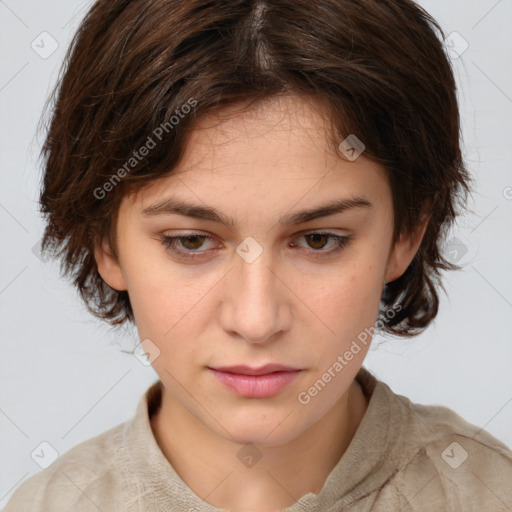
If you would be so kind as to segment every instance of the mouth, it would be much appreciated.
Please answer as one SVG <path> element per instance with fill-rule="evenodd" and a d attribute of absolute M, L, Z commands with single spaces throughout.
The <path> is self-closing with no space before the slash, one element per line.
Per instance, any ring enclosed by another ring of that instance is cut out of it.
<path fill-rule="evenodd" d="M 243 365 L 213 368 L 207 367 L 211 374 L 226 388 L 242 397 L 249 398 L 269 398 L 276 395 L 291 383 L 298 375 L 303 370 L 282 365 L 270 364 L 258 368 L 254 368 Z"/>

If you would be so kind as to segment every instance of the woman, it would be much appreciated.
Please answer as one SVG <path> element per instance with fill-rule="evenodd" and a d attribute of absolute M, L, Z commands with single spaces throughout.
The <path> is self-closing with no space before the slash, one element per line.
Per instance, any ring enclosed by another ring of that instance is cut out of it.
<path fill-rule="evenodd" d="M 362 366 L 376 327 L 399 336 L 413 336 L 425 330 L 438 313 L 440 270 L 456 269 L 440 252 L 444 231 L 452 224 L 470 184 L 459 146 L 459 117 L 454 78 L 440 38 L 442 30 L 426 12 L 409 0 L 234 1 L 100 0 L 93 5 L 75 36 L 55 95 L 56 101 L 43 152 L 46 164 L 40 205 L 48 220 L 43 247 L 60 257 L 91 312 L 114 325 L 133 321 L 142 341 L 137 356 L 155 369 L 159 378 L 140 399 L 135 418 L 73 448 L 49 467 L 20 486 L 5 510 L 277 511 L 492 510 L 511 505 L 512 453 L 504 444 L 445 407 L 418 405 L 395 393 Z"/>

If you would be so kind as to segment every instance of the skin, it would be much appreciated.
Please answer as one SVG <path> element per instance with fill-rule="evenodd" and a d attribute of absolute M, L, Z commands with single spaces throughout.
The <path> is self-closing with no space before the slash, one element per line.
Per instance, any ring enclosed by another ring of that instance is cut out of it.
<path fill-rule="evenodd" d="M 352 162 L 334 154 L 327 141 L 325 121 L 320 106 L 294 96 L 270 99 L 237 116 L 233 107 L 224 111 L 232 116 L 205 115 L 196 125 L 184 155 L 173 174 L 123 198 L 117 217 L 117 259 L 106 240 L 97 241 L 95 255 L 100 275 L 113 289 L 128 290 L 141 340 L 150 339 L 161 353 L 151 364 L 164 384 L 162 406 L 152 420 L 153 433 L 163 452 L 185 483 L 202 499 L 225 510 L 274 511 L 291 505 L 308 492 L 318 493 L 349 444 L 367 408 L 367 400 L 355 378 L 370 346 L 361 345 L 362 350 L 307 404 L 299 403 L 298 394 L 308 390 L 365 329 L 375 325 L 383 286 L 404 273 L 419 247 L 427 224 L 420 225 L 414 233 L 405 234 L 392 246 L 393 216 L 391 190 L 383 169 L 362 155 Z M 296 379 L 272 398 L 247 398 L 237 395 L 214 378 L 208 368 L 242 363 L 256 368 L 271 361 L 303 369 Z M 176 214 L 142 215 L 143 209 L 170 197 L 213 208 L 234 220 L 235 227 Z M 364 196 L 373 206 L 356 208 L 298 225 L 280 225 L 279 217 L 349 196 Z M 182 239 L 175 247 L 202 257 L 178 256 L 160 242 L 163 235 L 184 235 L 192 232 L 210 236 L 214 239 Z M 248 237 L 255 239 L 264 252 L 249 264 L 235 250 Z M 247 442 L 255 445 L 263 457 L 254 466 L 246 467 L 236 455 Z M 326 253 L 337 246 L 334 238 L 305 236 L 326 230 L 336 235 L 353 237 L 339 252 Z"/>

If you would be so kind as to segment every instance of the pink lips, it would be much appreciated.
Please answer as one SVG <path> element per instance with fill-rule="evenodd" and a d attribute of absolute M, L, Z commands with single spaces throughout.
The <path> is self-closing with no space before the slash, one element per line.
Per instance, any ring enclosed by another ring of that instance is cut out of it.
<path fill-rule="evenodd" d="M 281 365 L 273 364 L 269 364 L 259 368 L 253 368 L 241 365 L 237 366 L 210 368 L 209 369 L 217 379 L 227 387 L 241 396 L 248 398 L 268 398 L 274 396 L 296 378 L 296 377 L 301 370 Z"/>

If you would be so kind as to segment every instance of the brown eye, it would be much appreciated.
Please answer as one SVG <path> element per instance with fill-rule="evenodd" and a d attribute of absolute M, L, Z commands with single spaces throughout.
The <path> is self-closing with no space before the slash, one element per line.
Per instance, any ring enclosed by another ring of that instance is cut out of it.
<path fill-rule="evenodd" d="M 318 258 L 330 256 L 336 253 L 348 245 L 348 243 L 352 240 L 352 236 L 343 236 L 328 232 L 315 232 L 311 233 L 303 234 L 297 238 L 303 238 L 306 242 L 306 246 L 299 244 L 293 243 L 292 246 L 304 249 L 313 257 Z"/>
<path fill-rule="evenodd" d="M 195 235 L 191 236 L 181 237 L 181 243 L 184 248 L 191 250 L 195 250 L 200 249 L 204 242 L 204 239 L 208 238 L 207 237 L 198 235 Z"/>
<path fill-rule="evenodd" d="M 331 237 L 329 235 L 322 233 L 313 233 L 315 234 L 306 235 L 305 238 L 309 239 L 309 240 L 308 244 L 314 249 L 318 250 L 323 249 L 328 242 Z"/>
<path fill-rule="evenodd" d="M 191 233 L 177 236 L 168 236 L 164 235 L 160 237 L 160 241 L 167 251 L 177 258 L 193 260 L 197 258 L 203 258 L 211 256 L 211 251 L 207 250 L 212 248 L 205 242 L 214 240 L 211 236 L 195 233 Z"/>

